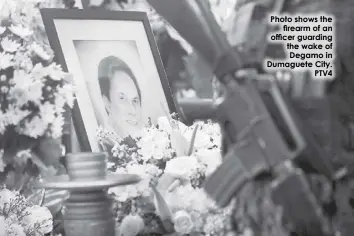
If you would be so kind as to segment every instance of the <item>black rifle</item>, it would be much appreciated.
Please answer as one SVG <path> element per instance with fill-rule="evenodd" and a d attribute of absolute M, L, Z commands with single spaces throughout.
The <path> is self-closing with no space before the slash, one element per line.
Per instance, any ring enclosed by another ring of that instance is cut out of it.
<path fill-rule="evenodd" d="M 249 40 L 240 54 L 235 48 L 230 45 L 215 19 L 206 1 L 202 0 L 148 0 L 158 13 L 166 19 L 206 60 L 214 70 L 215 74 L 221 83 L 225 86 L 226 92 L 224 96 L 214 101 L 198 99 L 180 100 L 179 105 L 182 116 L 187 123 L 191 123 L 197 120 L 213 119 L 219 123 L 222 131 L 223 139 L 223 164 L 206 180 L 205 191 L 222 207 L 228 205 L 231 200 L 245 184 L 255 180 L 257 176 L 276 169 L 289 160 L 293 160 L 307 150 L 311 150 L 313 154 L 310 161 L 317 170 L 331 179 L 334 174 L 334 170 L 325 153 L 302 123 L 279 88 L 277 82 L 272 74 L 262 73 L 260 65 L 267 50 L 267 36 L 270 29 L 267 23 L 267 7 L 255 3 L 253 7 L 248 8 L 250 17 L 244 23 L 247 30 L 240 36 Z M 320 208 L 303 177 L 302 172 L 289 170 L 285 177 L 281 179 L 281 183 L 293 183 L 292 189 L 297 193 L 297 199 L 284 193 L 288 190 L 288 184 L 277 184 L 273 191 L 277 197 L 273 201 L 282 205 L 287 216 L 299 230 L 307 235 L 326 235 L 323 225 L 327 224 L 322 215 L 318 213 Z M 281 13 L 286 1 L 282 0 L 276 2 L 273 7 L 273 13 Z M 307 221 L 303 218 L 304 212 L 290 210 L 296 205 L 310 212 L 305 212 Z M 311 225 L 320 225 L 321 230 L 310 234 Z M 254 31 L 258 32 L 256 37 Z"/>

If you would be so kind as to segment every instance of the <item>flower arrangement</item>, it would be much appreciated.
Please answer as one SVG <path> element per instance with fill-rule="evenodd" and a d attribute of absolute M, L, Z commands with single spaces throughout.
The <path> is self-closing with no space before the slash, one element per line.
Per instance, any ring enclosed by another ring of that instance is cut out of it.
<path fill-rule="evenodd" d="M 60 66 L 53 62 L 53 52 L 50 47 L 39 10 L 43 7 L 50 8 L 61 8 L 65 7 L 61 0 L 5 0 L 0 2 L 0 183 L 6 184 L 7 189 L 0 189 L 0 228 L 5 230 L 4 235 L 44 235 L 50 232 L 53 225 L 51 213 L 47 208 L 32 204 L 24 196 L 33 196 L 32 183 L 41 172 L 40 169 L 48 169 L 41 158 L 57 158 L 60 154 L 60 144 L 55 141 L 61 137 L 64 123 L 64 114 L 65 106 L 72 107 L 74 99 L 74 85 L 68 74 L 63 72 Z M 8 190 L 14 188 L 17 192 Z"/>
<path fill-rule="evenodd" d="M 67 73 L 63 72 L 61 66 L 53 62 L 53 53 L 49 45 L 39 11 L 40 7 L 58 7 L 59 1 L 33 0 L 4 0 L 0 5 L 0 141 L 0 171 L 2 171 L 5 165 L 11 162 L 16 153 L 21 150 L 29 149 L 41 138 L 51 138 L 56 139 L 61 137 L 64 120 L 63 114 L 65 106 L 72 106 L 74 99 L 74 89 L 72 81 Z"/>
<path fill-rule="evenodd" d="M 3 187 L 0 191 L 0 226 L 1 230 L 0 235 L 13 236 L 40 236 L 48 234 L 52 232 L 53 223 L 53 219 L 51 213 L 47 208 L 36 205 L 32 205 L 27 199 L 17 192 L 11 191 Z"/>
<path fill-rule="evenodd" d="M 110 154 L 109 164 L 109 170 L 116 173 L 128 173 L 141 175 L 142 180 L 139 184 L 127 186 L 121 186 L 110 189 L 110 193 L 115 197 L 117 206 L 117 225 L 120 225 L 118 235 L 164 235 L 168 233 L 176 233 L 180 235 L 226 235 L 229 230 L 229 221 L 231 213 L 230 208 L 222 209 L 218 208 L 202 189 L 202 185 L 205 179 L 221 162 L 220 148 L 221 138 L 218 125 L 211 122 L 197 122 L 194 126 L 188 127 L 174 119 L 166 117 L 160 117 L 157 125 L 145 128 L 141 137 L 135 139 L 131 138 L 121 139 L 114 134 L 101 128 L 97 133 L 101 144 Z"/>

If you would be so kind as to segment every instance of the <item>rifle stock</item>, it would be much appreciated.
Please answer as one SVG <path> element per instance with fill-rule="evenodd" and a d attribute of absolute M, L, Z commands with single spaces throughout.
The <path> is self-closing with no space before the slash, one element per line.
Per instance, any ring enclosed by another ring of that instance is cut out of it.
<path fill-rule="evenodd" d="M 149 4 L 175 28 L 191 45 L 194 48 L 202 55 L 211 66 L 215 66 L 221 56 L 223 56 L 225 52 L 229 52 L 233 49 L 228 42 L 226 36 L 217 23 L 205 0 L 147 0 Z M 234 65 L 236 70 L 241 68 L 242 61 L 239 55 L 234 54 Z"/>
<path fill-rule="evenodd" d="M 196 99 L 192 98 L 194 99 L 180 99 L 178 100 L 179 110 L 179 114 L 180 114 L 187 125 L 192 125 L 195 120 L 204 120 L 208 119 L 215 120 L 218 115 L 218 105 L 213 100 L 209 99 Z"/>

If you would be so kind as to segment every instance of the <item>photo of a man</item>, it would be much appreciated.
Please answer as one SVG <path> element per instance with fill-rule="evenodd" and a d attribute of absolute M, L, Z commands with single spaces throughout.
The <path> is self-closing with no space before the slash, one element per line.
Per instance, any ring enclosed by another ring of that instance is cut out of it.
<path fill-rule="evenodd" d="M 98 78 L 102 97 L 107 114 L 110 127 L 123 138 L 130 136 L 139 136 L 143 126 L 141 101 L 142 99 L 141 91 L 136 78 L 132 71 L 126 63 L 117 57 L 113 56 L 109 56 L 101 60 L 98 67 Z"/>
<path fill-rule="evenodd" d="M 89 107 L 89 103 L 92 103 L 93 115 L 82 118 L 88 121 L 89 119 L 93 121 L 87 127 L 92 130 L 93 127 L 102 128 L 106 131 L 114 132 L 115 136 L 123 139 L 129 136 L 134 138 L 139 137 L 146 126 L 150 124 L 156 124 L 158 117 L 165 115 L 164 110 L 168 110 L 167 105 L 167 101 L 161 83 L 160 77 L 154 73 L 153 68 L 146 59 L 143 64 L 143 58 L 147 56 L 139 52 L 136 41 L 128 40 L 74 40 L 73 44 L 77 53 L 77 57 L 85 85 L 81 90 L 86 89 L 88 97 L 81 106 L 82 108 Z M 164 104 L 165 108 L 160 104 Z"/>
<path fill-rule="evenodd" d="M 63 15 L 58 11 L 58 16 L 50 20 L 53 29 L 51 43 L 56 50 L 56 58 L 71 75 L 75 85 L 75 104 L 72 110 L 72 118 L 71 147 L 79 147 L 74 151 L 83 151 L 102 152 L 102 136 L 106 135 L 113 139 L 125 139 L 130 136 L 134 138 L 140 137 L 147 127 L 157 125 L 160 117 L 170 113 L 177 112 L 169 84 L 153 33 L 149 25 L 147 16 L 141 13 L 127 14 L 112 14 L 108 19 L 106 14 L 98 12 L 92 15 L 82 11 L 73 14 Z"/>

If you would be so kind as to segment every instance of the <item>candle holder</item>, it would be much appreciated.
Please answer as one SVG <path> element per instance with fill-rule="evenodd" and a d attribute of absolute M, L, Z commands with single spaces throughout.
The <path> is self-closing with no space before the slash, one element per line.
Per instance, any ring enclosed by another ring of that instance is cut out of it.
<path fill-rule="evenodd" d="M 107 173 L 107 155 L 104 153 L 76 153 L 66 155 L 66 166 L 68 175 L 58 176 L 52 177 L 41 181 L 39 187 L 48 189 L 67 190 L 70 192 L 70 197 L 65 201 L 63 210 L 64 226 L 64 231 L 67 236 L 79 236 L 77 235 L 94 236 L 102 235 L 109 236 L 114 236 L 115 230 L 115 220 L 112 208 L 112 201 L 107 192 L 108 188 L 120 185 L 126 185 L 138 183 L 140 180 L 140 176 L 129 174 L 121 174 Z"/>

